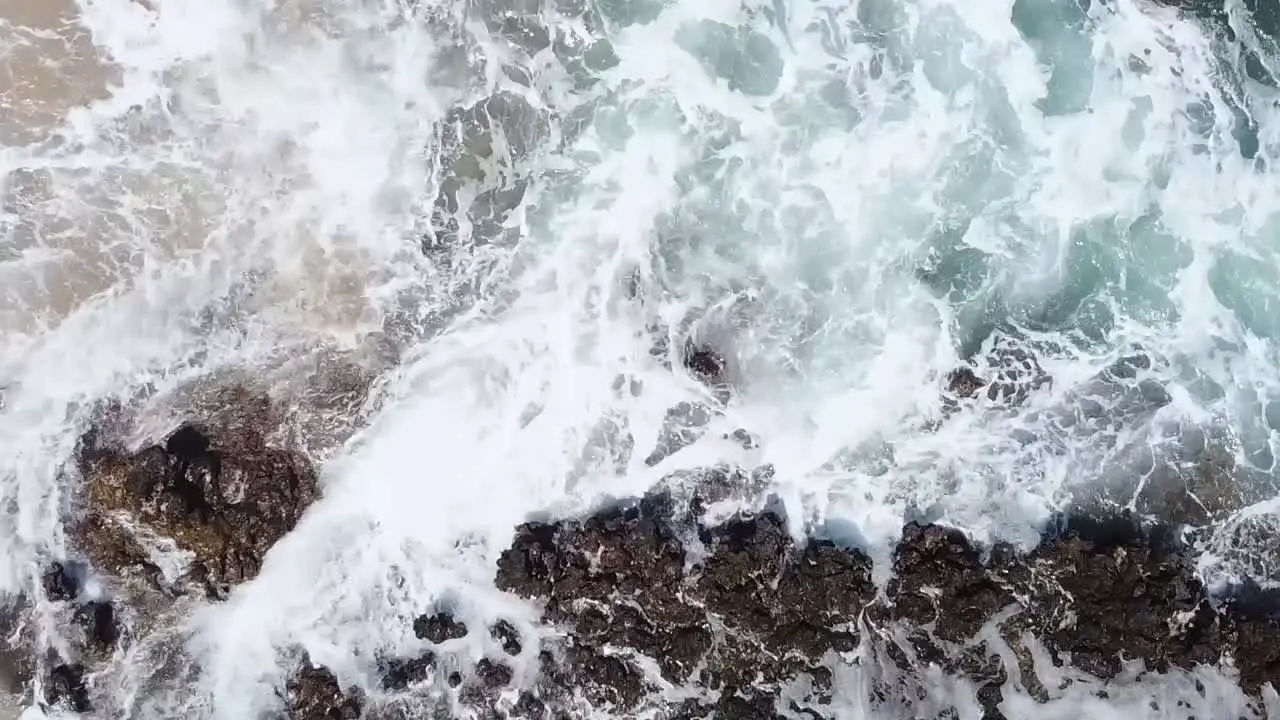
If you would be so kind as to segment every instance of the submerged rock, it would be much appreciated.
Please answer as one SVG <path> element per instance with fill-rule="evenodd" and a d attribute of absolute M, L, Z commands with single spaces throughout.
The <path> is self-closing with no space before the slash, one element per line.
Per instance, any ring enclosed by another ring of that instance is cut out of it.
<path fill-rule="evenodd" d="M 1028 554 L 1007 546 L 976 548 L 961 531 L 935 525 L 908 524 L 894 555 L 894 578 L 881 594 L 872 582 L 872 560 L 862 552 L 816 538 L 795 544 L 778 514 L 768 511 L 738 515 L 714 525 L 700 518 L 700 502 L 682 503 L 663 492 L 580 519 L 522 524 L 498 565 L 497 587 L 543 603 L 545 620 L 567 633 L 565 640 L 543 649 L 544 671 L 538 687 L 540 701 L 562 709 L 574 706 L 574 695 L 626 714 L 656 703 L 673 717 L 779 717 L 778 708 L 788 708 L 815 718 L 837 718 L 830 706 L 832 673 L 869 645 L 899 666 L 905 683 L 932 664 L 976 682 L 987 717 L 996 717 L 1007 672 L 982 634 L 989 627 L 1012 649 L 1030 691 L 1037 694 L 1028 642 L 1042 643 L 1055 662 L 1106 680 L 1119 676 L 1128 661 L 1141 660 L 1149 671 L 1186 670 L 1231 659 L 1247 691 L 1280 681 L 1280 624 L 1234 604 L 1215 607 L 1168 527 L 1142 525 L 1125 515 L 1102 522 L 1074 517 Z M 915 689 L 885 686 L 878 702 L 910 705 Z M 688 688 L 693 698 L 674 705 L 656 693 L 666 684 Z"/>
<path fill-rule="evenodd" d="M 22 599 L 6 598 L 0 600 L 0 693 L 22 696 L 35 672 L 35 659 L 33 651 L 30 624 L 26 622 L 29 617 L 28 608 Z"/>
<path fill-rule="evenodd" d="M 1016 407 L 1025 403 L 1032 394 L 1052 386 L 1052 378 L 1041 366 L 1037 353 L 1042 349 L 1012 334 L 998 333 L 984 342 L 984 349 L 945 375 L 942 396 L 942 408 L 945 416 L 958 410 L 962 403 L 969 403 L 980 400 L 997 406 Z"/>

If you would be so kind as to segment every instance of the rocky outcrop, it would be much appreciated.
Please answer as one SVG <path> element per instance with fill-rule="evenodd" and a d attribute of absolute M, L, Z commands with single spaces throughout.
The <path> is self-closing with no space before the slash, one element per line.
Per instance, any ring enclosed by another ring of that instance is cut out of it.
<path fill-rule="evenodd" d="M 268 549 L 293 527 L 317 494 L 316 477 L 309 461 L 298 454 L 267 446 L 261 426 L 249 422 L 237 427 L 210 428 L 189 423 L 178 428 L 161 443 L 132 452 L 98 445 L 90 438 L 82 455 L 86 502 L 83 516 L 73 525 L 71 534 L 98 570 L 120 575 L 158 572 L 141 535 L 173 541 L 177 551 L 191 556 L 187 578 L 203 587 L 212 597 L 220 597 L 232 586 L 255 576 Z"/>
<path fill-rule="evenodd" d="M 286 711 L 281 720 L 356 720 L 361 717 L 364 703 L 361 694 L 355 688 L 344 690 L 329 670 L 312 664 L 309 659 L 304 657 L 299 667 L 287 685 L 285 700 Z"/>
<path fill-rule="evenodd" d="M 655 702 L 677 717 L 776 718 L 781 708 L 817 718 L 837 717 L 829 707 L 832 672 L 861 645 L 871 645 L 911 676 L 931 664 L 976 682 L 988 718 L 1000 717 L 1001 687 L 1008 676 L 983 630 L 1012 649 L 1034 694 L 1030 638 L 1046 647 L 1055 661 L 1104 679 L 1117 677 L 1126 661 L 1140 660 L 1154 672 L 1231 660 L 1247 690 L 1280 680 L 1280 625 L 1238 604 L 1214 605 L 1167 527 L 1146 527 L 1123 515 L 1103 523 L 1076 517 L 1029 554 L 1009 547 L 975 548 L 960 531 L 933 525 L 908 524 L 894 556 L 894 578 L 881 594 L 871 581 L 872 562 L 865 554 L 818 538 L 796 545 L 776 512 L 743 513 L 716 525 L 699 520 L 701 499 L 686 506 L 667 494 L 657 494 L 582 519 L 522 525 L 498 565 L 497 586 L 544 604 L 544 619 L 568 633 L 564 642 L 542 649 L 546 669 L 536 693 L 540 703 L 569 711 L 578 700 L 628 713 Z M 693 697 L 677 704 L 654 693 L 671 686 L 688 688 Z M 883 700 L 901 702 L 914 688 L 883 687 Z"/>
<path fill-rule="evenodd" d="M 312 461 L 298 449 L 302 438 L 343 430 L 323 420 L 334 413 L 349 415 L 356 396 L 369 391 L 366 376 L 352 376 L 342 383 L 340 368 L 315 375 L 311 384 L 289 390 L 291 399 L 304 398 L 325 427 L 313 428 L 290 424 L 278 401 L 247 386 L 212 382 L 188 388 L 183 402 L 169 408 L 173 423 L 156 443 L 133 448 L 128 440 L 140 433 L 138 408 L 104 407 L 93 430 L 83 437 L 75 460 L 82 482 L 77 504 L 67 524 L 69 556 L 49 562 L 40 581 L 37 600 L 52 613 L 58 641 L 37 640 L 24 625 L 31 613 L 16 613 L 17 633 L 27 645 L 20 656 L 34 660 L 19 672 L 18 684 L 30 687 L 32 677 L 40 677 L 44 703 L 83 712 L 101 710 L 93 679 L 117 651 L 135 646 L 167 612 L 177 595 L 219 601 L 234 586 L 256 576 L 269 549 L 293 528 L 319 493 Z M 325 694 L 324 669 L 302 669 L 289 689 L 290 718 L 355 718 L 342 691 Z M 345 698 L 324 711 L 328 697 Z"/>
<path fill-rule="evenodd" d="M 776 515 L 743 516 L 716 527 L 701 528 L 696 540 L 707 553 L 698 570 L 687 569 L 685 544 L 669 496 L 651 496 L 636 506 L 604 512 L 579 523 L 525 525 L 518 530 L 513 547 L 500 561 L 497 582 L 501 588 L 546 601 L 545 618 L 573 629 L 572 643 L 561 650 L 591 701 L 630 711 L 657 687 L 636 661 L 640 655 L 656 663 L 661 680 L 676 686 L 690 683 L 720 693 L 717 710 L 738 714 L 740 707 L 778 696 L 784 685 L 804 675 L 817 688 L 830 678 L 823 664 L 829 653 L 849 652 L 858 646 L 858 613 L 874 596 L 869 563 L 822 540 L 795 549 Z"/>

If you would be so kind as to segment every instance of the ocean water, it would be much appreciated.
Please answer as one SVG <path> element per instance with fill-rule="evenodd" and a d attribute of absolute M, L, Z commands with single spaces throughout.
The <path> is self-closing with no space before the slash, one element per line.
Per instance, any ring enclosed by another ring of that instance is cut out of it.
<path fill-rule="evenodd" d="M 380 693 L 366 657 L 407 645 L 408 619 L 446 600 L 468 624 L 506 616 L 531 626 L 537 610 L 492 588 L 493 564 L 525 517 L 584 511 L 608 497 L 637 494 L 671 473 L 721 462 L 774 466 L 773 485 L 798 533 L 849 533 L 884 558 L 906 517 L 923 517 L 1030 546 L 1057 510 L 1104 499 L 1137 508 L 1146 486 L 1192 476 L 1213 459 L 1245 499 L 1232 519 L 1203 540 L 1202 571 L 1212 584 L 1280 581 L 1280 567 L 1247 541 L 1280 514 L 1280 169 L 1280 52 L 1268 8 L 1230 0 L 1217 26 L 1151 0 L 386 0 L 0 0 L 0 545 L 0 592 L 21 592 L 66 542 L 59 520 L 76 488 L 70 453 L 101 400 L 167 392 L 232 370 L 286 378 L 292 358 L 357 351 L 392 327 L 403 352 L 378 381 L 379 408 L 353 438 L 317 439 L 326 495 L 269 555 L 260 577 L 117 661 L 110 672 L 124 717 L 242 720 L 276 707 L 282 651 L 299 644 L 346 683 Z M 1010 718 L 1249 717 L 1253 712 L 1228 678 L 1209 670 L 1123 683 L 1098 698 L 1095 683 L 1077 682 L 1044 707 L 1013 695 Z M 983 401 L 941 420 L 946 373 L 971 356 L 979 365 L 1008 344 L 1033 351 L 1051 380 L 1014 407 Z M 648 463 L 669 409 L 683 402 L 720 402 L 673 360 L 688 337 L 724 354 L 735 391 L 694 444 Z M 874 717 L 865 690 L 880 670 L 870 661 L 838 678 L 844 718 Z M 939 678 L 935 697 L 972 709 L 972 688 Z M 720 438 L 740 427 L 758 438 L 750 451 Z"/>

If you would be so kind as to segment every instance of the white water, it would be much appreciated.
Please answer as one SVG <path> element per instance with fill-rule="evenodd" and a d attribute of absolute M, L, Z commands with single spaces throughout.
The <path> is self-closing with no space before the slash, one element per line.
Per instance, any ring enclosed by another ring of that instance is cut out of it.
<path fill-rule="evenodd" d="M 115 671 L 134 717 L 249 718 L 274 704 L 281 652 L 299 643 L 346 682 L 376 687 L 370 657 L 411 644 L 411 618 L 446 600 L 473 626 L 500 616 L 534 619 L 536 611 L 492 589 L 493 563 L 527 513 L 582 511 L 606 496 L 636 494 L 675 470 L 725 461 L 774 465 L 776 488 L 801 530 L 846 528 L 882 556 L 908 510 L 1029 545 L 1052 512 L 1108 486 L 1122 500 L 1181 456 L 1198 428 L 1237 462 L 1237 481 L 1254 486 L 1274 481 L 1280 328 L 1270 310 L 1280 269 L 1273 159 L 1280 151 L 1274 92 L 1234 75 L 1202 26 L 1145 0 L 1117 0 L 1079 12 L 1072 0 L 797 0 L 776 4 L 721 0 L 599 5 L 585 22 L 564 2 L 539 8 L 569 49 L 528 52 L 481 22 L 496 6 L 323 0 L 85 0 L 42 29 L 22 31 L 18 0 L 3 0 L 5 63 L 24 74 L 14 47 L 82 34 L 78 60 L 44 50 L 86 88 L 7 88 L 6 108 L 48 91 L 58 94 L 5 133 L 0 158 L 7 196 L 0 250 L 0 539 L 0 590 L 28 587 L 43 555 L 63 544 L 57 520 L 75 480 L 62 469 L 95 401 L 151 388 L 163 392 L 220 369 L 276 367 L 299 351 L 358 348 L 391 312 L 420 328 L 402 363 L 386 375 L 384 410 L 326 468 L 326 497 L 270 555 L 260 577 L 193 619 L 190 650 L 205 672 L 153 682 L 129 700 L 151 669 L 145 656 Z M 479 222 L 425 255 L 418 248 L 441 176 L 439 120 L 502 89 L 544 112 L 544 131 L 525 144 L 512 120 L 466 177 L 529 186 L 501 241 Z M 980 405 L 931 430 L 946 372 L 998 321 L 1062 349 L 1040 358 L 1054 382 L 1014 413 Z M 647 326 L 709 338 L 727 354 L 738 392 L 702 442 L 646 467 L 668 407 L 709 393 L 652 357 Z M 1010 705 L 1009 717 L 1247 717 L 1240 692 L 1204 670 L 1204 696 L 1184 676 L 1124 685 L 1104 703 L 1080 682 L 1047 707 Z M 1159 359 L 1141 378 L 1161 382 L 1170 401 L 1158 407 L 1093 379 L 1136 342 Z M 752 30 L 753 61 L 719 73 L 694 55 L 732 57 L 704 20 Z M 1245 102 L 1259 130 L 1256 159 L 1242 156 L 1231 108 Z M 869 669 L 842 679 L 849 717 L 864 717 Z M 617 64 L 585 68 L 581 46 L 592 32 L 612 44 Z M 760 448 L 746 452 L 717 438 L 741 426 L 758 436 Z M 968 687 L 939 680 L 937 702 L 966 702 Z M 1205 571 L 1225 579 L 1240 568 L 1209 555 Z M 515 83 L 503 65 L 525 66 L 531 86 Z M 1266 499 L 1249 512 L 1275 515 Z"/>

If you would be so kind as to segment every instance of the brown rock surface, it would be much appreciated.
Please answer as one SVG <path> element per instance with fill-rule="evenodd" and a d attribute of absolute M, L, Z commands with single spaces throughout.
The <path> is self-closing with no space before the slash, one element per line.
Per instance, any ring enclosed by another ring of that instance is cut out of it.
<path fill-rule="evenodd" d="M 880 597 L 871 582 L 871 561 L 865 554 L 818 539 L 795 545 L 779 516 L 770 512 L 740 515 L 718 525 L 696 524 L 698 543 L 691 545 L 681 524 L 697 516 L 662 493 L 580 519 L 522 525 L 498 565 L 498 587 L 545 603 L 544 619 L 569 633 L 564 643 L 544 650 L 546 668 L 538 690 L 540 703 L 568 710 L 573 687 L 589 701 L 630 713 L 655 702 L 677 717 L 701 717 L 711 710 L 724 717 L 775 718 L 781 706 L 818 718 L 837 717 L 829 708 L 831 672 L 865 641 L 877 646 L 910 677 L 932 663 L 974 681 L 987 718 L 998 718 L 1006 672 L 978 633 L 992 622 L 1013 651 L 1025 676 L 1031 665 L 1023 634 L 1043 643 L 1059 665 L 1069 665 L 1105 680 L 1119 675 L 1125 660 L 1142 660 L 1148 670 L 1191 669 L 1231 658 L 1247 691 L 1256 692 L 1262 683 L 1280 684 L 1280 625 L 1240 604 L 1214 605 L 1168 527 L 1143 525 L 1124 515 L 1100 521 L 1078 516 L 1027 555 L 1002 544 L 983 552 L 958 531 L 941 526 L 909 524 L 894 555 L 895 577 Z M 662 681 L 714 692 L 673 706 L 652 694 Z M 878 691 L 881 701 L 901 703 L 918 689 L 885 686 Z M 649 658 L 660 678 L 644 671 Z M 888 638 L 907 637 L 906 646 Z"/>
<path fill-rule="evenodd" d="M 360 695 L 356 690 L 344 691 L 330 670 L 312 664 L 308 659 L 304 658 L 299 668 L 290 681 L 286 690 L 286 713 L 283 720 L 356 720 L 362 716 L 363 703 Z"/>
<path fill-rule="evenodd" d="M 136 537 L 130 538 L 130 526 L 140 525 L 155 534 L 173 540 L 179 549 L 193 553 L 191 578 L 200 582 L 211 595 L 220 596 L 231 586 L 255 576 L 269 547 L 291 530 L 317 494 L 316 476 L 308 460 L 295 453 L 266 446 L 261 427 L 248 422 L 212 430 L 191 423 L 177 428 L 163 443 L 132 452 L 100 448 L 87 450 L 84 459 L 86 513 L 71 530 L 98 570 L 121 574 L 151 565 Z"/>

